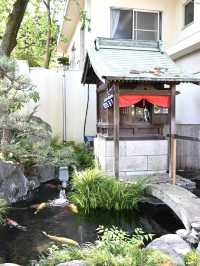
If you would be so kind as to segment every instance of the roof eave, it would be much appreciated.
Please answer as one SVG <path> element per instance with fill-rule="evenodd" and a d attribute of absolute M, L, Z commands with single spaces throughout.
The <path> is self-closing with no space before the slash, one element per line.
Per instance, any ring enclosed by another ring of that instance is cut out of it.
<path fill-rule="evenodd" d="M 176 84 L 185 83 L 192 83 L 198 85 L 200 85 L 200 79 L 193 79 L 175 78 L 159 78 L 139 77 L 122 77 L 106 76 L 106 77 L 104 76 L 103 78 L 109 81 L 115 81 L 122 82 L 120 81 L 135 82 L 147 82 L 170 83 Z"/>

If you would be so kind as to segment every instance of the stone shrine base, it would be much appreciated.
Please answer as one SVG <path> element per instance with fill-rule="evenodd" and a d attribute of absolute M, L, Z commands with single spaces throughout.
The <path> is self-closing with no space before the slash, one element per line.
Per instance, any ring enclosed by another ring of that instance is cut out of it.
<path fill-rule="evenodd" d="M 162 139 L 163 140 L 157 139 L 153 140 L 120 140 L 120 156 L 119 163 L 120 177 L 126 179 L 135 175 L 144 176 L 158 174 L 163 174 L 167 172 L 168 168 L 168 140 Z M 95 157 L 101 169 L 105 171 L 109 175 L 113 176 L 114 150 L 114 141 L 98 136 L 94 141 L 94 149 Z"/>

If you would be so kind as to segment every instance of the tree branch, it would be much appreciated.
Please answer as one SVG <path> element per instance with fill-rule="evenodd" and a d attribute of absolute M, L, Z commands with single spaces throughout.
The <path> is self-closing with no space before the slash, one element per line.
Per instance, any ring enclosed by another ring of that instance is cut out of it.
<path fill-rule="evenodd" d="M 7 22 L 6 27 L 2 40 L 0 47 L 0 55 L 3 56 L 3 55 L 10 56 L 10 55 L 12 51 L 15 47 L 17 43 L 17 35 L 25 13 L 29 0 L 16 0 L 13 6 L 13 9 L 11 13 L 8 17 L 8 21 Z"/>

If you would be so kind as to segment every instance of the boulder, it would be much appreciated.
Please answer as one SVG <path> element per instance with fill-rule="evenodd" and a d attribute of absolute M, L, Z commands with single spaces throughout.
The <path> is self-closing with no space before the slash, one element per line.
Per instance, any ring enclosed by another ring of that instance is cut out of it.
<path fill-rule="evenodd" d="M 46 166 L 42 166 L 38 167 L 38 176 L 40 183 L 45 183 L 51 180 L 56 179 L 56 173 L 55 168 L 56 167 L 52 166 L 44 165 Z"/>
<path fill-rule="evenodd" d="M 49 181 L 53 180 L 57 178 L 56 175 L 56 170 L 54 166 L 49 165 L 46 165 L 42 166 L 38 166 L 30 167 L 27 169 L 26 170 L 26 175 L 30 177 L 28 178 L 31 179 L 35 177 L 38 179 L 39 183 L 45 183 Z"/>
<path fill-rule="evenodd" d="M 86 262 L 82 260 L 76 260 L 72 261 L 64 263 L 59 264 L 56 266 L 86 266 Z"/>
<path fill-rule="evenodd" d="M 13 203 L 26 196 L 29 189 L 29 182 L 27 179 L 24 175 L 23 170 L 18 166 L 8 162 L 0 161 L 0 198 L 5 198 L 8 202 Z"/>
<path fill-rule="evenodd" d="M 27 177 L 27 178 L 29 182 L 29 190 L 34 190 L 39 187 L 40 187 L 40 182 L 37 176 L 33 176 L 31 177 Z"/>
<path fill-rule="evenodd" d="M 177 264 L 178 265 L 185 265 L 184 262 L 184 257 L 188 252 L 192 251 L 192 250 L 189 244 L 186 242 L 179 236 L 175 234 L 168 234 L 154 240 L 149 244 L 148 244 L 146 248 L 156 249 L 161 251 L 172 257 Z"/>

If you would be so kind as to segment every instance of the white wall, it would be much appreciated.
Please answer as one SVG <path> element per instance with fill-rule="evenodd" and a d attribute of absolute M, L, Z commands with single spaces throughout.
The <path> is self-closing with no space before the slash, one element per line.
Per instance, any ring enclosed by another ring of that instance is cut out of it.
<path fill-rule="evenodd" d="M 200 4 L 199 0 L 194 0 L 194 22 L 189 25 L 185 27 L 184 24 L 184 3 L 188 2 L 186 1 L 188 0 L 177 0 L 176 3 L 175 7 L 176 11 L 175 27 L 177 32 L 176 37 L 174 41 L 174 45 L 168 49 L 168 52 L 173 59 L 176 59 L 182 56 L 190 53 L 200 49 Z"/>
<path fill-rule="evenodd" d="M 49 70 L 42 68 L 30 68 L 30 77 L 34 85 L 36 85 L 38 91 L 40 96 L 39 106 L 37 115 L 50 124 L 52 128 L 54 136 L 62 136 L 62 121 L 63 117 L 62 108 L 62 74 L 54 70 Z M 29 104 L 29 108 L 33 108 L 33 104 Z"/>
<path fill-rule="evenodd" d="M 185 83 L 187 84 L 182 84 L 179 86 L 177 86 L 178 91 L 182 92 L 181 93 L 177 98 L 176 102 L 177 106 L 177 123 L 184 124 L 200 124 L 200 86 L 194 85 L 195 84 Z M 176 62 L 180 68 L 184 71 L 194 75 L 198 73 L 200 73 L 200 52 L 196 52 L 181 58 L 178 60 Z"/>
<path fill-rule="evenodd" d="M 54 136 L 63 137 L 63 91 L 64 83 L 62 70 L 49 70 L 42 68 L 31 68 L 30 71 L 26 62 L 19 62 L 20 72 L 30 77 L 30 78 L 35 85 L 40 95 L 40 100 L 38 104 L 30 103 L 25 108 L 26 111 L 31 111 L 35 105 L 39 105 L 38 111 L 37 115 L 50 124 L 52 128 Z M 81 84 L 81 71 L 66 71 L 66 108 L 67 140 L 71 141 L 72 140 L 79 142 L 83 141 L 83 131 L 86 107 L 87 99 L 87 86 L 83 87 Z M 86 128 L 86 135 L 91 136 L 96 136 L 96 90 L 94 86 L 90 86 L 90 98 Z"/>
<path fill-rule="evenodd" d="M 87 86 L 82 86 L 80 80 L 81 82 L 81 71 L 68 71 L 66 78 L 66 82 L 67 92 L 66 96 L 67 106 L 67 138 L 71 140 L 79 141 L 83 141 L 83 132 L 85 115 L 86 111 L 87 97 Z M 86 135 L 91 136 L 96 136 L 96 91 L 95 86 L 90 86 L 89 93 L 90 91 L 90 98 L 86 128 Z"/>

